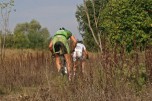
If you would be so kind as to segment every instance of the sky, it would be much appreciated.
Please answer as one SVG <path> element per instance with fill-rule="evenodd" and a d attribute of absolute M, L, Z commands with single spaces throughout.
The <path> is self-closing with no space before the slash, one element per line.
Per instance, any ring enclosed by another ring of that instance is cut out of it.
<path fill-rule="evenodd" d="M 15 6 L 12 8 L 16 10 L 16 12 L 12 12 L 10 18 L 10 28 L 13 32 L 14 27 L 15 29 L 16 24 L 27 22 L 29 22 L 33 19 L 37 20 L 41 25 L 44 29 L 45 26 L 49 31 L 51 35 L 52 36 L 60 27 L 64 27 L 72 32 L 74 36 L 78 39 L 81 39 L 81 36 L 78 30 L 78 24 L 77 20 L 75 16 L 75 13 L 77 9 L 77 5 L 79 5 L 83 3 L 83 0 L 15 0 Z"/>

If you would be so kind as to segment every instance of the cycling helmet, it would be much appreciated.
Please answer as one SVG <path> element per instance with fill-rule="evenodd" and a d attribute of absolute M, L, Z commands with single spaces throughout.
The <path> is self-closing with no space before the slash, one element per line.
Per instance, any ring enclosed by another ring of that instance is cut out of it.
<path fill-rule="evenodd" d="M 83 41 L 78 39 L 77 38 L 77 43 L 83 43 Z"/>
<path fill-rule="evenodd" d="M 63 27 L 61 28 L 59 29 L 61 30 L 65 30 L 65 28 Z"/>

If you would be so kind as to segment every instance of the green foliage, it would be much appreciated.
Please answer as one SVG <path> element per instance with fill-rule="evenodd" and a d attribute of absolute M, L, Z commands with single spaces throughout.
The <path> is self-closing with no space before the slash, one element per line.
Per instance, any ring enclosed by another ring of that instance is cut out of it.
<path fill-rule="evenodd" d="M 142 49 L 149 43 L 150 39 L 152 36 L 150 24 L 152 23 L 152 19 L 151 18 L 145 9 L 149 6 L 149 8 L 151 4 L 147 5 L 148 4 L 147 2 L 149 1 L 142 0 L 138 1 L 138 0 L 131 1 L 133 0 L 121 0 L 119 1 L 111 0 L 107 6 L 103 13 L 104 18 L 102 19 L 104 20 L 103 24 L 106 30 L 109 34 L 109 38 L 111 43 L 114 45 L 116 43 L 117 43 L 121 46 L 124 46 L 126 49 L 126 51 L 131 52 L 129 51 L 139 48 L 139 49 L 143 48 Z M 146 4 L 146 8 L 145 7 Z"/>
<path fill-rule="evenodd" d="M 80 35 L 81 34 L 83 38 L 83 40 L 88 50 L 93 51 L 97 51 L 99 48 L 97 44 L 95 42 L 93 38 L 93 35 L 92 35 L 88 25 L 88 22 L 87 17 L 84 10 L 84 5 L 79 5 L 77 8 L 76 17 L 79 24 Z M 98 17 L 96 18 L 101 17 L 100 14 L 100 13 L 103 9 L 108 1 L 109 0 L 95 0 L 94 3 L 94 7 L 92 2 L 92 1 L 90 0 L 86 1 L 86 5 L 88 10 L 88 13 L 90 18 L 90 22 L 95 33 L 96 38 L 97 36 L 98 29 L 101 27 L 98 25 L 99 27 L 99 28 L 98 28 L 96 27 L 95 22 L 94 16 Z M 101 22 L 100 18 L 99 20 L 98 23 L 99 25 Z M 95 16 L 94 13 L 94 8 L 95 10 Z"/>
<path fill-rule="evenodd" d="M 7 7 L 8 12 L 11 12 L 11 9 L 14 5 L 14 0 L 5 0 L 7 1 L 3 0 L 5 1 L 0 1 L 0 9 L 2 12 L 4 8 L 5 10 Z"/>
<path fill-rule="evenodd" d="M 29 48 L 29 42 L 28 38 L 25 34 L 21 33 L 15 33 L 14 36 L 14 47 L 17 48 Z"/>
<path fill-rule="evenodd" d="M 0 16 L 0 35 L 1 33 L 0 38 L 0 43 L 1 53 L 2 55 L 2 50 L 6 47 L 4 46 L 8 47 L 11 47 L 11 41 L 13 41 L 9 38 L 11 38 L 11 34 L 10 36 L 9 31 L 8 24 L 9 26 L 9 20 L 10 14 L 14 5 L 14 0 L 3 0 L 1 1 L 0 2 L 0 13 L 1 11 Z M 9 44 L 7 43 L 9 40 Z"/>
<path fill-rule="evenodd" d="M 42 28 L 38 21 L 34 20 L 33 19 L 30 23 L 26 22 L 25 23 L 17 24 L 14 30 L 14 34 L 12 39 L 13 39 L 14 44 L 13 45 L 14 48 L 25 48 L 40 49 L 44 49 L 48 47 L 48 43 L 50 36 L 49 32 L 47 28 Z M 9 40 L 8 43 L 10 43 Z"/>
<path fill-rule="evenodd" d="M 5 42 L 5 47 L 8 48 L 6 47 L 12 48 L 14 43 L 13 36 L 13 34 L 7 34 Z"/>
<path fill-rule="evenodd" d="M 96 43 L 94 41 L 93 36 L 89 33 L 85 33 L 85 36 L 83 40 L 85 45 L 86 45 L 87 50 L 89 51 L 93 51 L 93 52 L 97 51 L 98 47 Z"/>
<path fill-rule="evenodd" d="M 103 36 L 101 38 L 102 40 L 104 36 L 107 41 L 105 42 L 110 42 L 112 46 L 116 45 L 116 44 L 126 49 L 126 51 L 130 52 L 137 49 L 143 50 L 147 45 L 152 44 L 152 4 L 151 0 L 102 0 L 95 0 L 95 16 L 99 17 L 98 29 L 99 29 L 103 32 L 101 36 Z M 93 37 L 90 30 L 89 29 L 87 23 L 87 18 L 84 11 L 84 7 L 85 6 L 81 5 L 77 7 L 76 17 L 78 22 L 79 22 L 79 29 L 87 47 L 93 47 L 93 49 L 98 48 L 94 40 L 93 42 Z M 91 0 L 87 0 L 86 3 L 92 26 L 95 26 L 95 21 L 94 19 L 92 2 Z M 97 30 L 95 27 L 92 27 L 96 34 Z M 98 8 L 102 7 L 101 8 L 101 9 Z"/>

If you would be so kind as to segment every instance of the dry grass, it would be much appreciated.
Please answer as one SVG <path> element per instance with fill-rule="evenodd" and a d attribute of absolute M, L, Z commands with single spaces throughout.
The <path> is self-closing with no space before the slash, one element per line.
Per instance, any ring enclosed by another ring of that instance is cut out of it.
<path fill-rule="evenodd" d="M 136 63 L 138 59 L 134 59 L 135 55 L 127 56 L 118 54 L 114 58 L 114 53 L 108 52 L 102 55 L 100 54 L 90 54 L 90 58 L 87 62 L 86 67 L 86 72 L 85 74 L 73 79 L 73 81 L 69 82 L 66 77 L 62 77 L 61 75 L 57 73 L 54 63 L 54 61 L 50 56 L 50 52 L 46 51 L 21 50 L 6 50 L 6 56 L 3 62 L 0 66 L 0 96 L 0 101 L 150 101 L 152 98 L 152 86 L 147 78 L 145 67 L 145 64 L 142 59 L 145 55 L 138 57 L 139 64 Z"/>

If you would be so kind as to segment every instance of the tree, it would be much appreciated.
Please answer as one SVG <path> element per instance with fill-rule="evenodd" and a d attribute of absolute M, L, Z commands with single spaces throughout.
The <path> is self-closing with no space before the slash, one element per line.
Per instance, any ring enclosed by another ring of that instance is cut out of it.
<path fill-rule="evenodd" d="M 32 22 L 27 23 L 27 22 L 19 24 L 18 23 L 14 30 L 14 40 L 15 44 L 14 44 L 16 48 L 30 48 L 34 49 L 39 48 L 37 49 L 42 49 L 46 48 L 47 45 L 48 47 L 48 40 L 50 36 L 49 32 L 47 28 L 42 28 L 39 22 L 35 20 L 30 21 Z"/>
<path fill-rule="evenodd" d="M 108 42 L 108 41 L 113 45 L 111 46 L 118 45 L 126 49 L 126 51 L 131 52 L 129 51 L 136 49 L 134 48 L 143 49 L 151 40 L 152 35 L 151 37 L 152 29 L 151 31 L 152 20 L 151 22 L 152 16 L 152 4 L 151 0 L 100 0 L 84 0 L 84 5 L 82 5 L 78 6 L 78 11 L 77 9 L 76 16 L 77 20 L 79 23 L 79 29 L 85 42 L 89 45 L 94 45 L 96 49 L 97 48 L 99 47 L 101 51 L 103 46 L 104 49 L 106 47 L 105 46 L 104 42 Z M 91 39 L 93 38 L 94 40 Z"/>
<path fill-rule="evenodd" d="M 13 38 L 14 42 L 14 46 L 12 47 L 17 48 L 29 48 L 29 44 L 30 42 L 28 38 L 29 28 L 29 27 L 28 23 L 24 23 L 20 24 L 17 24 L 14 30 L 14 37 Z"/>
<path fill-rule="evenodd" d="M 25 48 L 29 48 L 29 40 L 25 34 L 21 33 L 15 33 L 14 36 L 14 48 L 21 48 L 21 49 Z"/>
<path fill-rule="evenodd" d="M 150 14 L 147 13 L 147 8 L 151 7 L 152 3 L 150 0 L 144 1 L 146 0 L 118 0 L 120 1 L 111 0 L 108 4 L 106 8 L 103 13 L 102 13 L 104 17 L 103 20 L 104 20 L 102 25 L 103 25 L 109 35 L 109 39 L 112 44 L 112 45 L 119 44 L 119 46 L 123 47 L 127 50 L 126 51 L 130 52 L 133 50 L 139 49 L 143 49 L 149 42 L 152 37 L 152 33 L 151 32 L 152 30 L 150 25 L 152 22 L 152 18 L 151 20 Z"/>
<path fill-rule="evenodd" d="M 9 19 L 12 8 L 14 5 L 14 0 L 10 0 L 8 1 L 1 1 L 0 4 L 0 25 L 1 25 L 0 29 L 2 33 L 1 39 L 0 42 L 1 40 L 0 45 L 1 43 L 0 47 L 0 51 L 1 63 L 4 59 L 5 53 L 5 48 L 6 34 L 8 34 L 9 30 Z"/>
<path fill-rule="evenodd" d="M 30 47 L 35 49 L 36 48 L 42 48 L 40 49 L 46 48 L 46 45 L 45 44 L 49 45 L 47 43 L 49 36 L 50 38 L 49 30 L 48 32 L 47 28 L 41 28 L 41 25 L 39 24 L 40 23 L 35 20 L 33 20 L 29 23 L 30 29 L 30 30 L 29 32 L 28 37 L 30 41 Z"/>
<path fill-rule="evenodd" d="M 102 51 L 102 47 L 103 45 L 101 37 L 102 38 L 104 39 L 104 34 L 101 26 L 99 26 L 102 21 L 100 20 L 101 14 L 100 12 L 103 10 L 108 1 L 109 0 L 84 0 L 84 5 L 82 5 L 78 6 L 78 9 L 76 13 L 76 17 L 78 22 L 79 22 L 79 27 L 80 25 L 79 29 L 81 33 L 85 43 L 88 44 L 85 46 L 91 47 L 87 45 L 89 44 L 94 46 L 94 50 L 96 48 L 100 49 L 101 53 Z"/>
<path fill-rule="evenodd" d="M 5 39 L 6 43 L 5 41 L 5 47 L 8 48 L 13 48 L 14 41 L 13 38 L 13 34 L 10 33 L 6 35 L 6 41 Z"/>
<path fill-rule="evenodd" d="M 47 48 L 49 44 L 50 40 L 50 36 L 49 32 L 47 28 L 42 28 L 40 31 L 42 39 L 43 39 L 42 48 Z"/>

